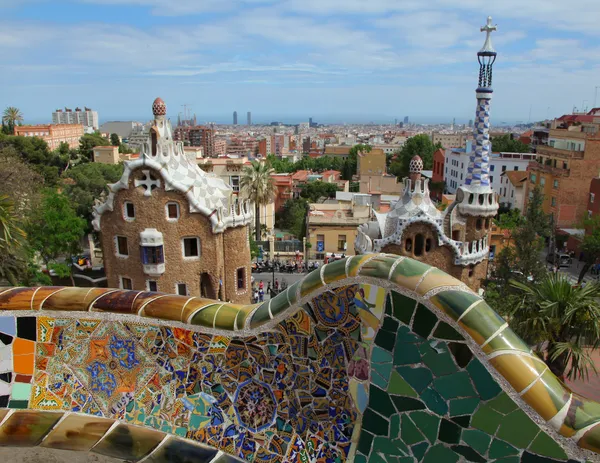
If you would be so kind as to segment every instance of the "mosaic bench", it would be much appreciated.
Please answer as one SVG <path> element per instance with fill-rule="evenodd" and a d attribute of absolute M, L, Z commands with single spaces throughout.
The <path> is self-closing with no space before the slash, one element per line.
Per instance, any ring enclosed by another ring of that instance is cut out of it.
<path fill-rule="evenodd" d="M 92 452 L 134 462 L 346 462 L 478 462 L 517 463 L 595 461 L 600 450 L 600 405 L 568 390 L 483 300 L 458 281 L 439 270 L 407 258 L 380 254 L 351 257 L 322 267 L 271 300 L 258 305 L 242 306 L 202 299 L 156 293 L 96 288 L 12 288 L 0 292 L 0 446 L 34 446 Z"/>

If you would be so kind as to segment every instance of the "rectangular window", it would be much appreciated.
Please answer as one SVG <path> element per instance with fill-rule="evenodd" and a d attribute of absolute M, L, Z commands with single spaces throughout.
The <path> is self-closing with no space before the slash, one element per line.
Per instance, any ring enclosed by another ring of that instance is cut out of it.
<path fill-rule="evenodd" d="M 324 252 L 324 247 L 325 249 L 324 243 L 325 245 L 325 240 L 324 235 L 320 234 L 318 235 L 317 236 L 317 252 Z"/>
<path fill-rule="evenodd" d="M 126 237 L 122 236 L 117 236 L 117 253 L 120 255 L 124 256 L 128 256 L 128 241 Z"/>
<path fill-rule="evenodd" d="M 490 170 L 492 173 L 495 169 L 495 165 L 491 164 L 493 165 L 490 165 Z"/>
<path fill-rule="evenodd" d="M 511 190 L 511 198 L 515 197 L 514 196 L 514 190 Z"/>
<path fill-rule="evenodd" d="M 133 203 L 131 202 L 125 202 L 125 216 L 127 219 L 131 219 L 135 218 L 135 207 Z"/>
<path fill-rule="evenodd" d="M 553 184 L 553 188 L 558 189 L 559 187 L 559 182 L 558 180 L 554 180 Z"/>
<path fill-rule="evenodd" d="M 147 285 L 148 291 L 154 292 L 158 291 L 158 289 L 157 282 L 153 280 L 148 280 Z"/>
<path fill-rule="evenodd" d="M 567 162 L 563 162 L 563 169 L 567 169 L 568 167 L 568 166 Z"/>
<path fill-rule="evenodd" d="M 540 184 L 542 187 L 545 186 L 545 177 L 541 177 L 540 180 Z"/>
<path fill-rule="evenodd" d="M 164 259 L 163 246 L 141 246 L 141 259 L 143 265 L 153 265 L 160 264 L 164 263 Z"/>
<path fill-rule="evenodd" d="M 187 294 L 187 285 L 184 283 L 178 283 L 176 286 L 178 296 L 179 295 L 186 296 Z"/>
<path fill-rule="evenodd" d="M 506 170 L 506 165 L 503 165 L 502 168 L 502 172 L 505 172 Z"/>
<path fill-rule="evenodd" d="M 184 257 L 200 257 L 200 249 L 199 238 L 194 237 L 192 238 L 183 238 L 183 249 Z"/>
<path fill-rule="evenodd" d="M 556 199 L 557 198 L 553 197 L 551 199 L 551 206 L 554 206 L 552 207 L 556 206 Z"/>
<path fill-rule="evenodd" d="M 490 178 L 490 183 L 493 183 L 494 179 L 494 177 L 492 176 L 488 177 Z"/>
<path fill-rule="evenodd" d="M 592 218 L 592 211 L 590 210 L 586 211 L 588 212 L 588 219 Z"/>
<path fill-rule="evenodd" d="M 234 192 L 239 192 L 239 187 L 240 177 L 238 176 L 231 176 L 230 179 L 230 184 Z"/>
<path fill-rule="evenodd" d="M 338 251 L 345 251 L 346 249 L 346 235 L 338 235 Z"/>
<path fill-rule="evenodd" d="M 536 174 L 532 173 L 530 176 L 530 179 L 531 183 L 535 184 L 536 182 Z"/>
<path fill-rule="evenodd" d="M 594 193 L 590 193 L 590 203 L 594 203 L 595 198 L 595 194 Z"/>
<path fill-rule="evenodd" d="M 245 275 L 245 268 L 238 268 L 237 271 L 237 288 L 238 290 L 242 290 L 246 288 Z"/>
<path fill-rule="evenodd" d="M 125 277 L 121 277 L 121 288 L 123 289 L 130 290 L 134 289 L 132 287 L 132 280 L 129 278 Z"/>
<path fill-rule="evenodd" d="M 518 169 L 518 166 L 515 166 L 513 170 L 516 171 L 518 171 L 519 167 Z"/>
<path fill-rule="evenodd" d="M 171 220 L 175 220 L 179 218 L 179 204 L 174 202 L 170 202 L 166 204 L 167 212 L 167 218 Z"/>

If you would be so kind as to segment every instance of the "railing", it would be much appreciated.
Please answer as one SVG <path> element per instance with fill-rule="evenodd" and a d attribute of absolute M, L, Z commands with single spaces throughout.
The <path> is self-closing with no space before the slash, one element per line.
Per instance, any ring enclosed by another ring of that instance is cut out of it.
<path fill-rule="evenodd" d="M 563 159 L 583 159 L 584 155 L 584 151 L 570 150 L 564 149 L 560 149 L 548 146 L 537 146 L 537 155 L 542 156 L 546 155 Z"/>
<path fill-rule="evenodd" d="M 570 176 L 570 170 L 557 167 L 547 166 L 549 165 L 543 165 L 539 163 L 537 164 L 532 163 L 528 165 L 530 170 L 536 172 L 541 172 L 550 174 L 554 176 L 559 176 L 566 177 Z"/>
<path fill-rule="evenodd" d="M 303 250 L 303 245 L 302 241 L 296 240 L 288 240 L 284 241 L 274 241 L 275 252 L 294 252 Z"/>

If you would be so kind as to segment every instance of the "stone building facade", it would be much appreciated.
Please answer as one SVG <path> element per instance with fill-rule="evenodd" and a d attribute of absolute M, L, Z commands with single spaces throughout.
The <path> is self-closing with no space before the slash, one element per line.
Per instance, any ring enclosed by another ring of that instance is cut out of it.
<path fill-rule="evenodd" d="M 456 191 L 456 200 L 442 213 L 430 199 L 428 180 L 421 177 L 423 162 L 418 155 L 410 161 L 410 178 L 404 179 L 404 191 L 402 196 L 387 213 L 375 213 L 376 220 L 359 226 L 355 245 L 356 253 L 383 252 L 407 256 L 442 269 L 475 290 L 479 289 L 481 281 L 487 274 L 489 251 L 488 237 L 492 224 L 492 218 L 497 213 L 498 207 L 496 196 L 491 187 L 489 171 L 491 146 L 489 128 L 489 113 L 492 94 L 492 66 L 496 58 L 496 53 L 491 44 L 491 32 L 495 30 L 489 17 L 487 25 L 482 28 L 487 34 L 483 48 L 478 53 L 478 60 L 480 64 L 479 85 L 476 91 L 477 103 L 476 118 L 474 128 L 475 149 L 471 153 L 465 183 Z"/>
<path fill-rule="evenodd" d="M 45 125 L 31 125 L 15 126 L 14 131 L 14 135 L 19 136 L 42 138 L 47 143 L 50 150 L 57 150 L 62 142 L 67 143 L 69 147 L 74 149 L 79 147 L 80 138 L 84 135 L 84 126 L 80 124 L 49 124 Z"/>
<path fill-rule="evenodd" d="M 182 143 L 173 142 L 170 123 L 165 119 L 166 105 L 158 98 L 153 105 L 155 120 L 150 130 L 148 141 L 142 147 L 139 159 L 125 162 L 124 172 L 120 181 L 109 186 L 110 193 L 106 199 L 95 206 L 93 226 L 100 232 L 108 286 L 129 289 L 156 291 L 246 303 L 250 301 L 250 254 L 248 227 L 253 217 L 253 208 L 246 202 L 237 201 L 231 187 L 218 178 L 204 172 L 184 154 Z"/>

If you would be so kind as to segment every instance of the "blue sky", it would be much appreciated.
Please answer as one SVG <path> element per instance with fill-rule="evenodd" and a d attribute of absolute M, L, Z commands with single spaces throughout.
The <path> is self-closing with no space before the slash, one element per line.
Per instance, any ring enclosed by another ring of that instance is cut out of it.
<path fill-rule="evenodd" d="M 594 106 L 595 87 L 600 85 L 600 1 L 580 0 L 576 5 L 562 0 L 460 0 L 162 0 L 0 0 L 0 106 L 18 106 L 29 122 L 45 122 L 55 108 L 66 106 L 87 106 L 99 110 L 100 120 L 149 119 L 152 100 L 159 95 L 166 101 L 171 119 L 189 103 L 200 121 L 230 122 L 232 110 L 237 110 L 241 121 L 250 110 L 255 122 L 307 120 L 309 116 L 322 121 L 388 121 L 408 115 L 416 121 L 464 121 L 473 118 L 478 67 L 475 55 L 485 39 L 479 28 L 490 14 L 499 29 L 492 38 L 499 54 L 494 73 L 493 123 L 522 120 L 541 119 L 571 111 L 573 106 Z"/>

